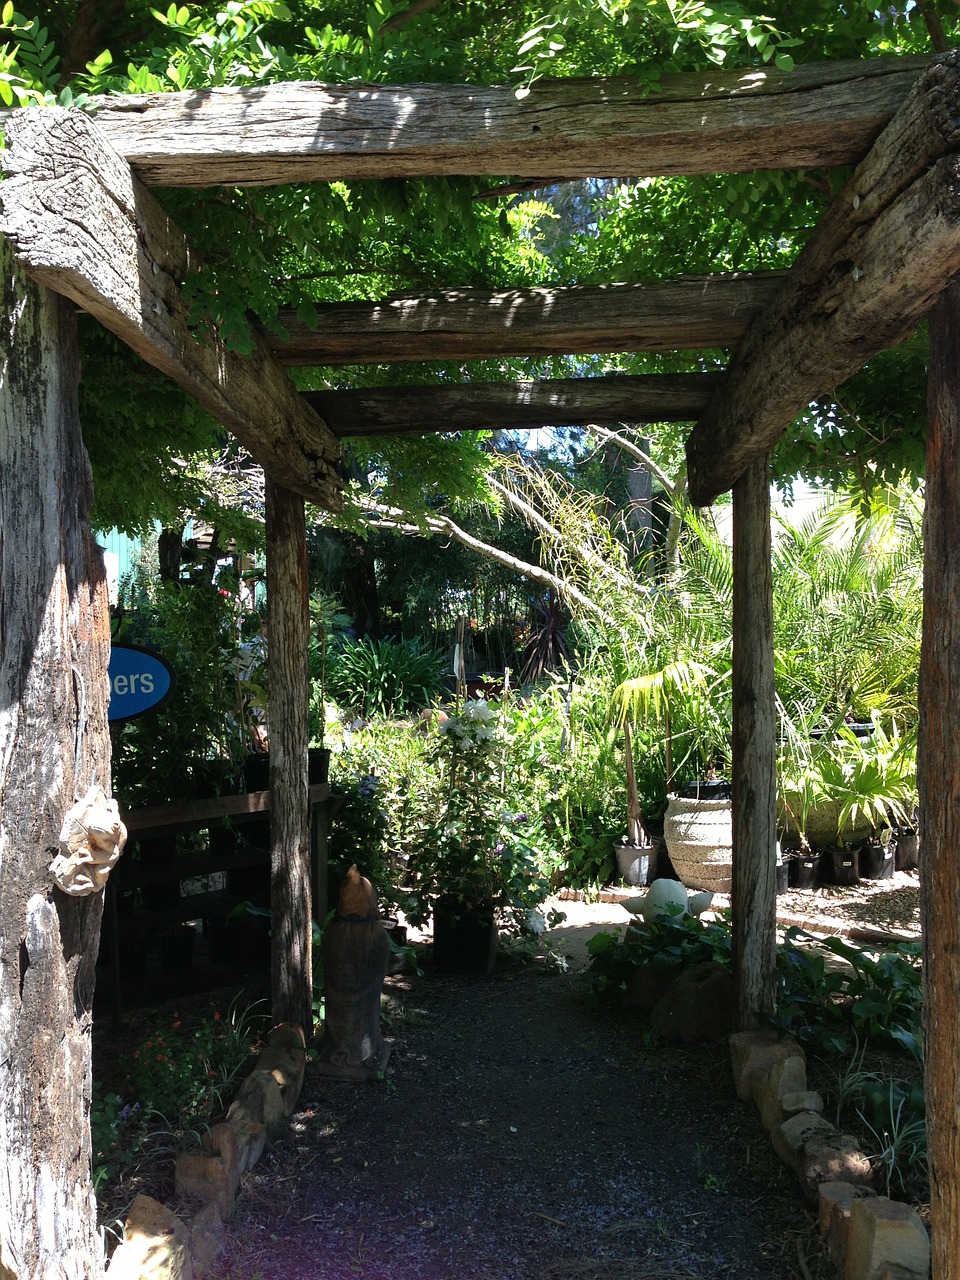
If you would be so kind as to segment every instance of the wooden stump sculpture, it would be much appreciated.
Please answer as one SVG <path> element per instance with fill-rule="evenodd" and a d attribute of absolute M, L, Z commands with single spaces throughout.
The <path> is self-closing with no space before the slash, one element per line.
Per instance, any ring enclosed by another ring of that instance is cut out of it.
<path fill-rule="evenodd" d="M 325 1017 L 317 1064 L 321 1074 L 341 1079 L 364 1081 L 379 1078 L 386 1066 L 391 1051 L 380 1033 L 380 1000 L 390 952 L 389 942 L 371 882 L 360 875 L 355 865 L 350 868 L 340 894 L 336 915 L 325 931 L 322 944 L 325 984 Z"/>

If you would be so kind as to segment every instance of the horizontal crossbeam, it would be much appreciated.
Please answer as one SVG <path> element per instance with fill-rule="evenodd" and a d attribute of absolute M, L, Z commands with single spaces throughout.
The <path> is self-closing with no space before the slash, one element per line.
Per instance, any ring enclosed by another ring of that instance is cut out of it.
<path fill-rule="evenodd" d="M 653 91 L 630 79 L 541 80 L 521 99 L 510 86 L 277 84 L 251 87 L 226 87 L 165 94 L 112 96 L 99 103 L 98 124 L 112 144 L 148 185 L 196 187 L 448 175 L 521 175 L 528 179 L 733 173 L 758 169 L 832 166 L 857 162 L 896 110 L 929 59 L 909 57 L 803 65 L 789 72 L 758 68 L 664 76 Z"/>
<path fill-rule="evenodd" d="M 707 373 L 606 377 L 502 383 L 409 386 L 303 393 L 308 403 L 317 410 L 337 437 L 413 434 L 485 429 L 528 429 L 537 427 L 695 420 L 703 411 L 724 375 Z"/>
<path fill-rule="evenodd" d="M 506 356 L 543 356 L 614 352 L 697 350 L 735 346 L 779 286 L 783 273 L 689 277 L 667 283 L 521 289 L 504 291 L 468 289 L 438 291 L 423 295 L 394 295 L 378 301 L 319 305 L 316 326 L 310 327 L 291 312 L 282 311 L 279 318 L 287 336 L 266 339 L 279 362 L 288 365 L 475 359 Z"/>

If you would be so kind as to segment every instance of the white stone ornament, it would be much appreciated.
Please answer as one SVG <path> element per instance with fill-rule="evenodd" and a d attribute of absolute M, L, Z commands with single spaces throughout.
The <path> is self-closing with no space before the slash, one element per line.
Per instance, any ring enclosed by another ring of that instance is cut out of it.
<path fill-rule="evenodd" d="M 119 814 L 117 802 L 108 798 L 100 786 L 92 786 L 84 797 L 73 805 L 64 818 L 59 839 L 59 852 L 50 865 L 49 870 L 57 886 L 71 896 L 87 896 L 102 889 L 125 844 L 127 833 Z"/>
<path fill-rule="evenodd" d="M 632 914 L 637 915 L 651 923 L 659 914 L 672 914 L 669 908 L 679 908 L 681 912 L 694 916 L 698 916 L 709 907 L 713 899 L 713 893 L 706 891 L 688 895 L 686 888 L 680 882 L 666 879 L 655 880 L 646 894 L 627 900 L 622 905 Z"/>

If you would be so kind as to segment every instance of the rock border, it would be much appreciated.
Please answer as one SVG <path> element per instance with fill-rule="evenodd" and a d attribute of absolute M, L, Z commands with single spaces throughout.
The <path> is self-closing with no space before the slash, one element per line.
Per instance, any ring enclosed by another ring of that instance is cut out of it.
<path fill-rule="evenodd" d="M 124 1240 L 111 1257 L 106 1280 L 203 1280 L 226 1243 L 224 1224 L 232 1216 L 241 1175 L 254 1167 L 267 1145 L 283 1131 L 302 1090 L 306 1061 L 305 1037 L 301 1026 L 283 1022 L 272 1029 L 249 1075 L 244 1079 L 224 1122 L 214 1125 L 204 1138 L 202 1151 L 181 1152 L 176 1160 L 175 1183 L 177 1194 L 191 1196 L 203 1202 L 203 1208 L 187 1223 L 155 1199 L 142 1193 L 133 1201 L 124 1224 Z"/>
<path fill-rule="evenodd" d="M 732 1072 L 738 1098 L 755 1104 L 780 1160 L 795 1173 L 807 1203 L 818 1207 L 820 1227 L 831 1259 L 842 1271 L 843 1280 L 926 1280 L 930 1271 L 930 1240 L 926 1229 L 914 1207 L 879 1195 L 873 1189 L 874 1174 L 869 1158 L 860 1150 L 856 1137 L 843 1133 L 824 1118 L 822 1097 L 807 1088 L 805 1052 L 794 1039 L 768 1031 L 745 1031 L 731 1034 L 729 1044 Z"/>

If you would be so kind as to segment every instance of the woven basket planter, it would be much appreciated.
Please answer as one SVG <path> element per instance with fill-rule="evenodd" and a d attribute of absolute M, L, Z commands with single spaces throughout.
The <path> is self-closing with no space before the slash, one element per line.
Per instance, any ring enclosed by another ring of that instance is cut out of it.
<path fill-rule="evenodd" d="M 691 888 L 729 894 L 732 887 L 732 812 L 730 799 L 689 799 L 671 795 L 664 822 L 664 837 L 671 863 L 684 885 Z"/>

